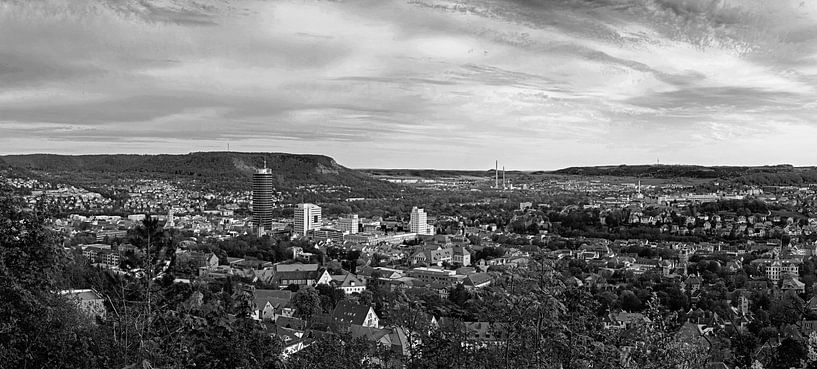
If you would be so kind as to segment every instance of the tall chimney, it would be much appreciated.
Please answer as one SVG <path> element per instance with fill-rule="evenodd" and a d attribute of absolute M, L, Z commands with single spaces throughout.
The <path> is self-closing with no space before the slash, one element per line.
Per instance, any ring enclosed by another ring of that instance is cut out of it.
<path fill-rule="evenodd" d="M 495 184 L 494 188 L 496 189 L 500 188 L 498 186 L 498 160 L 496 160 L 495 173 Z"/>

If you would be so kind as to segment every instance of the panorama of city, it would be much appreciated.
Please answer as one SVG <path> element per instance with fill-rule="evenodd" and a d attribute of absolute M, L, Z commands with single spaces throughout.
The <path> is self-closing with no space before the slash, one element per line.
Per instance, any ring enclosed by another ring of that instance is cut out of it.
<path fill-rule="evenodd" d="M 4 275 L 20 279 L 8 288 L 53 295 L 42 301 L 14 300 L 12 314 L 41 313 L 24 309 L 49 308 L 43 329 L 72 330 L 76 336 L 50 336 L 76 352 L 78 366 L 150 367 L 275 367 L 524 367 L 699 368 L 782 360 L 811 361 L 817 329 L 817 298 L 813 297 L 817 243 L 817 183 L 777 185 L 763 183 L 801 181 L 816 172 L 785 166 L 738 169 L 659 165 L 570 168 L 548 172 L 507 171 L 497 162 L 487 171 L 351 170 L 326 157 L 271 153 L 212 152 L 174 156 L 91 156 L 23 155 L 3 157 L 3 239 Z M 223 172 L 228 176 L 203 178 L 206 173 Z"/>
<path fill-rule="evenodd" d="M 0 369 L 817 369 L 817 0 L 0 0 Z"/>

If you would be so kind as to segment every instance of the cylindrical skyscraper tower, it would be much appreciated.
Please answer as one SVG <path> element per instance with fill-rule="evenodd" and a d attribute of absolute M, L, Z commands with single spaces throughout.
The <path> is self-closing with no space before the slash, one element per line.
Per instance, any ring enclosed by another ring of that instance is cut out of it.
<path fill-rule="evenodd" d="M 271 230 L 272 226 L 273 196 L 273 178 L 271 170 L 266 167 L 266 160 L 265 162 L 265 168 L 257 170 L 253 175 L 253 190 L 252 195 L 253 217 L 253 224 L 259 232 Z"/>

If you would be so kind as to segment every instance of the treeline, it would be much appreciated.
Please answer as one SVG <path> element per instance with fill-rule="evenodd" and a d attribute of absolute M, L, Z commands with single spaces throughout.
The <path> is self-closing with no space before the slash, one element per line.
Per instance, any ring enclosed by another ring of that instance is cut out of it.
<path fill-rule="evenodd" d="M 778 206 L 771 207 L 761 200 L 749 199 L 743 199 L 739 200 L 725 200 L 714 202 L 708 202 L 698 205 L 694 205 L 690 208 L 692 213 L 699 213 L 716 214 L 722 212 L 730 212 L 745 216 L 755 214 L 766 215 L 771 210 L 778 210 L 782 208 Z"/>
<path fill-rule="evenodd" d="M 689 178 L 712 179 L 718 178 L 725 179 L 749 178 L 756 175 L 760 176 L 771 175 L 771 179 L 775 175 L 788 175 L 799 169 L 789 165 L 744 167 L 736 166 L 708 166 L 686 165 L 621 165 L 617 166 L 573 167 L 557 170 L 554 174 L 597 176 L 639 177 L 660 178 Z"/>
<path fill-rule="evenodd" d="M 291 240 L 273 237 L 266 235 L 259 237 L 253 234 L 247 234 L 236 237 L 218 241 L 209 240 L 197 248 L 202 251 L 209 251 L 214 252 L 226 265 L 226 257 L 247 258 L 253 258 L 266 261 L 277 262 L 284 261 L 292 258 L 292 247 L 301 247 L 304 251 L 321 255 L 322 252 L 306 241 L 300 240 Z"/>
<path fill-rule="evenodd" d="M 788 165 L 745 167 L 735 167 L 715 166 L 711 167 L 688 165 L 621 165 L 619 166 L 585 167 L 574 167 L 557 170 L 554 174 L 572 175 L 662 178 L 687 178 L 710 179 L 722 179 L 739 185 L 760 186 L 795 186 L 817 183 L 817 169 L 810 167 L 799 168 Z"/>
<path fill-rule="evenodd" d="M 774 173 L 754 173 L 748 174 L 735 178 L 734 182 L 745 185 L 768 186 L 780 185 L 787 186 L 796 186 L 808 184 L 817 184 L 817 170 L 811 169 L 807 170 L 800 170 L 792 172 Z"/>
<path fill-rule="evenodd" d="M 327 156 L 278 153 L 199 152 L 182 155 L 84 155 L 76 156 L 45 154 L 23 155 L 12 155 L 1 157 L 8 167 L 33 173 L 46 172 L 67 183 L 78 184 L 88 187 L 99 187 L 119 178 L 156 179 L 195 181 L 197 185 L 209 190 L 251 190 L 251 177 L 256 168 L 263 168 L 265 164 L 272 171 L 274 186 L 281 190 L 289 190 L 304 184 L 319 184 L 351 187 L 355 196 L 378 197 L 399 191 L 399 186 L 383 181 L 376 180 L 363 173 L 343 167 Z"/>

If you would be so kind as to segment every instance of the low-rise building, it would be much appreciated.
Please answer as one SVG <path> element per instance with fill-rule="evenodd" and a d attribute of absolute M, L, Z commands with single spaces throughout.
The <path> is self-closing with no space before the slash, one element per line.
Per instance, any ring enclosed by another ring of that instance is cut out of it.
<path fill-rule="evenodd" d="M 75 290 L 65 290 L 60 292 L 60 295 L 72 302 L 76 304 L 79 310 L 89 317 L 104 317 L 106 312 L 103 296 L 94 290 L 90 289 L 77 289 Z"/>
<path fill-rule="evenodd" d="M 337 275 L 331 276 L 332 282 L 336 287 L 342 289 L 347 296 L 353 293 L 361 293 L 366 289 L 366 285 L 359 279 L 353 274 L 348 273 L 343 275 Z"/>

